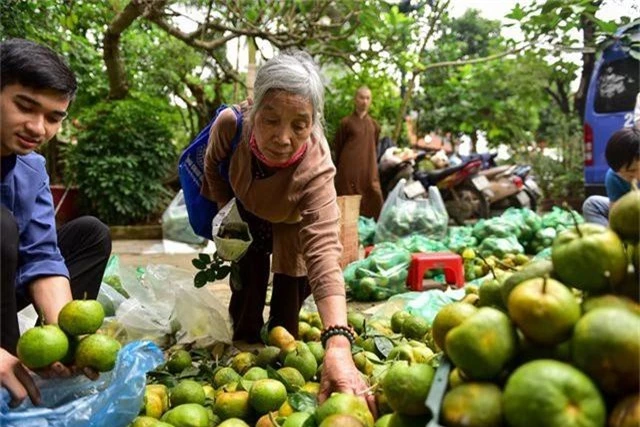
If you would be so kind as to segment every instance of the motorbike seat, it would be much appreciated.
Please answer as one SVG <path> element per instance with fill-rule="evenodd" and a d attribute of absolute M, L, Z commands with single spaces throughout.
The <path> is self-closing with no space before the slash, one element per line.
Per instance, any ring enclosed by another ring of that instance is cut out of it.
<path fill-rule="evenodd" d="M 421 182 L 425 177 L 429 184 L 430 185 L 434 185 L 445 178 L 463 169 L 469 162 L 469 160 L 458 165 L 443 169 L 436 170 L 432 171 L 420 172 L 415 172 L 420 174 Z"/>
<path fill-rule="evenodd" d="M 479 174 L 485 176 L 489 179 L 494 177 L 509 170 L 512 166 L 510 165 L 503 165 L 501 166 L 497 166 L 492 168 L 479 171 Z"/>

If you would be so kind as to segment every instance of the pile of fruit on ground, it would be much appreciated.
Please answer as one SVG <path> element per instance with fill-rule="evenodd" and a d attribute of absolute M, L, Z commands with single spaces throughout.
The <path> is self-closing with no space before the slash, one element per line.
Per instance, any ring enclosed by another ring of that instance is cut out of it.
<path fill-rule="evenodd" d="M 377 400 L 377 418 L 370 412 L 363 399 L 348 394 L 335 394 L 322 404 L 317 403 L 324 351 L 317 338 L 322 327 L 318 314 L 303 312 L 300 316 L 301 341 L 279 326 L 270 330 L 266 346 L 252 352 L 221 353 L 215 350 L 174 348 L 168 351 L 166 364 L 149 374 L 141 414 L 131 426 L 310 427 L 349 426 L 380 427 L 425 427 L 432 418 L 425 403 L 439 364 L 453 363 L 436 426 L 587 427 L 623 427 L 640 425 L 640 307 L 639 303 L 640 237 L 640 195 L 634 191 L 611 212 L 611 229 L 591 224 L 575 224 L 560 233 L 553 241 L 551 259 L 523 264 L 514 271 L 487 266 L 493 274 L 476 286 L 467 286 L 465 298 L 442 307 L 431 324 L 414 313 L 400 309 L 389 318 L 366 319 L 361 313 L 349 312 L 349 322 L 359 334 L 352 352 L 355 365 L 367 380 Z"/>
<path fill-rule="evenodd" d="M 485 276 L 489 271 L 487 262 L 507 269 L 528 263 L 530 256 L 547 257 L 552 243 L 559 233 L 573 226 L 574 222 L 583 223 L 583 218 L 576 212 L 554 207 L 550 212 L 540 215 L 528 209 L 509 208 L 501 216 L 479 221 L 472 226 L 456 227 L 449 227 L 444 238 L 433 238 L 420 234 L 409 234 L 392 242 L 386 241 L 378 242 L 367 258 L 353 262 L 345 268 L 344 277 L 350 296 L 356 301 L 381 301 L 399 293 L 406 292 L 405 284 L 412 254 L 420 252 L 454 252 L 463 256 L 465 280 L 471 281 Z M 428 277 L 442 282 L 444 277 L 437 271 L 430 271 Z M 361 221 L 359 226 L 372 230 L 371 222 Z M 362 243 L 366 246 L 372 242 L 370 237 Z"/>

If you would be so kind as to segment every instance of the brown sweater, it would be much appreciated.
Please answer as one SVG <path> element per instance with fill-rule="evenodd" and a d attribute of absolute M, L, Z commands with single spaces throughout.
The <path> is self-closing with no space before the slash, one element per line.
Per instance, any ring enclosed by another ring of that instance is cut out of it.
<path fill-rule="evenodd" d="M 345 295 L 345 286 L 339 263 L 342 249 L 338 237 L 339 212 L 333 183 L 335 172 L 326 140 L 310 142 L 302 159 L 294 165 L 277 171 L 264 179 L 255 179 L 252 169 L 252 154 L 248 142 L 252 127 L 247 119 L 244 123 L 242 138 L 231 158 L 228 184 L 218 173 L 218 164 L 231 152 L 231 141 L 235 133 L 235 114 L 228 108 L 220 114 L 211 129 L 205 160 L 205 175 L 201 192 L 206 197 L 216 202 L 226 202 L 235 196 L 247 210 L 259 217 L 273 224 L 273 256 L 272 271 L 294 277 L 307 276 L 315 299 L 319 300 L 332 295 Z"/>
<path fill-rule="evenodd" d="M 362 196 L 360 207 L 360 215 L 377 219 L 382 208 L 383 198 L 378 173 L 376 147 L 380 132 L 380 125 L 367 114 L 362 119 L 355 112 L 341 120 L 340 125 L 335 137 L 335 148 L 337 171 L 335 182 L 337 194 L 341 196 L 358 194 Z"/>

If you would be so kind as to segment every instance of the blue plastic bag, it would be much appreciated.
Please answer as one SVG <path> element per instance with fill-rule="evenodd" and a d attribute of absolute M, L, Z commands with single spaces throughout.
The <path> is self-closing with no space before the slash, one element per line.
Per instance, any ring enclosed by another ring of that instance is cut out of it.
<path fill-rule="evenodd" d="M 210 122 L 197 136 L 181 154 L 178 165 L 178 173 L 182 188 L 190 224 L 196 235 L 212 240 L 211 223 L 217 212 L 217 204 L 201 195 L 200 191 L 204 174 L 204 159 L 208 142 L 210 129 L 219 114 L 228 107 L 222 104 L 218 109 Z M 232 153 L 240 141 L 242 133 L 242 122 L 243 118 L 242 113 L 231 107 L 236 115 L 236 133 L 231 141 Z M 230 157 L 219 164 L 219 172 L 224 179 L 228 181 Z"/>
<path fill-rule="evenodd" d="M 127 426 L 139 413 L 146 383 L 146 373 L 164 362 L 162 350 L 150 341 L 134 341 L 124 346 L 119 352 L 116 366 L 112 371 L 101 374 L 98 380 L 92 381 L 83 376 L 66 379 L 45 380 L 35 376 L 36 382 L 41 391 L 42 405 L 35 408 L 28 397 L 19 407 L 13 409 L 9 408 L 10 396 L 5 388 L 0 389 L 0 425 L 4 427 L 72 427 L 107 426 L 114 427 Z"/>

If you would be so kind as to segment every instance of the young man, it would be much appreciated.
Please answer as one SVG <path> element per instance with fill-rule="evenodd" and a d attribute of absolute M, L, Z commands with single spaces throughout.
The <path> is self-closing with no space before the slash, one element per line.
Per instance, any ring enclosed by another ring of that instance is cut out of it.
<path fill-rule="evenodd" d="M 360 215 L 377 219 L 382 208 L 383 200 L 378 171 L 377 156 L 377 147 L 380 131 L 380 126 L 368 113 L 372 100 L 371 93 L 368 87 L 362 86 L 356 92 L 354 113 L 342 119 L 336 133 L 334 145 L 336 168 L 336 174 L 335 183 L 338 196 L 347 195 L 361 195 Z"/>
<path fill-rule="evenodd" d="M 59 310 L 72 299 L 96 299 L 102 277 L 111 249 L 111 243 L 108 228 L 94 217 L 83 217 L 69 222 L 56 231 L 54 209 L 44 158 L 33 151 L 53 137 L 59 129 L 77 89 L 76 79 L 73 73 L 57 54 L 48 48 L 26 40 L 11 39 L 0 43 L 0 235 L 1 283 L 0 306 L 0 384 L 9 390 L 13 399 L 12 404 L 18 405 L 28 394 L 34 404 L 40 404 L 39 392 L 27 370 L 15 356 L 19 333 L 17 312 L 32 302 L 47 324 L 57 324 Z M 73 370 L 58 362 L 39 374 L 44 375 L 70 376 Z M 88 371 L 87 376 L 94 377 L 95 373 Z"/>
<path fill-rule="evenodd" d="M 640 182 L 640 127 L 628 127 L 615 132 L 608 141 L 605 151 L 605 157 L 610 169 L 606 172 L 605 181 L 607 196 L 592 196 L 586 199 L 583 205 L 583 214 L 585 221 L 608 226 L 610 210 L 614 203 L 631 189 L 630 183 L 635 179 Z"/>

